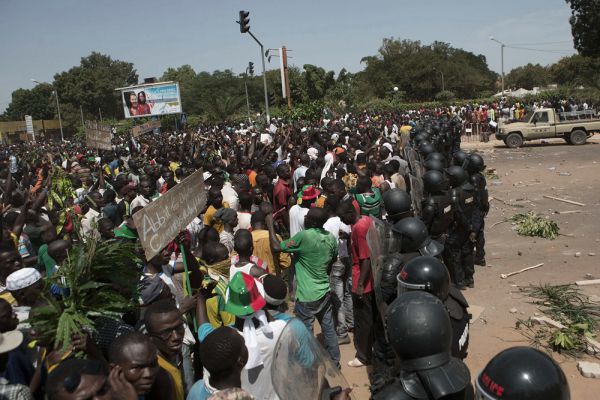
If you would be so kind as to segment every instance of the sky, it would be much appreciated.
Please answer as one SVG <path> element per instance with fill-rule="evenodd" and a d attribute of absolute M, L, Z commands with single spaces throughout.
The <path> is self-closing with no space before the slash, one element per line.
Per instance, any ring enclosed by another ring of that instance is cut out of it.
<path fill-rule="evenodd" d="M 355 73 L 364 67 L 360 62 L 362 57 L 376 54 L 383 38 L 390 37 L 415 40 L 428 44 L 437 40 L 485 56 L 491 69 L 500 73 L 500 45 L 488 39 L 491 35 L 506 44 L 522 48 L 505 48 L 504 69 L 507 74 L 512 68 L 530 63 L 550 64 L 574 52 L 569 22 L 570 10 L 565 0 L 505 0 L 501 2 L 484 0 L 369 0 L 301 0 L 168 0 L 0 0 L 0 113 L 9 105 L 12 91 L 18 88 L 33 88 L 32 79 L 51 82 L 54 75 L 79 64 L 80 59 L 96 51 L 120 60 L 133 62 L 141 80 L 146 77 L 160 77 L 167 68 L 190 64 L 197 72 L 230 69 L 238 73 L 243 72 L 249 61 L 254 61 L 257 74 L 261 72 L 259 47 L 248 34 L 241 34 L 236 23 L 239 10 L 249 10 L 251 30 L 267 49 L 286 45 L 291 65 L 313 64 L 337 71 L 343 68 Z M 266 69 L 278 68 L 278 61 L 274 58 Z"/>

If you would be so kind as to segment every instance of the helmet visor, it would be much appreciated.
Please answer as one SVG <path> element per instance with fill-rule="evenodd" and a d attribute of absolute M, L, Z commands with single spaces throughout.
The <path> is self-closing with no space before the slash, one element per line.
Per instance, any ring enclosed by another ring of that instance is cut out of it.
<path fill-rule="evenodd" d="M 486 393 L 484 389 L 483 389 L 479 380 L 479 375 L 478 377 L 475 381 L 475 396 L 474 400 L 497 400 L 497 398 L 490 395 L 490 394 Z"/>
<path fill-rule="evenodd" d="M 398 297 L 404 293 L 412 291 L 427 291 L 428 285 L 426 284 L 421 284 L 409 283 L 402 280 L 400 274 L 398 274 L 397 278 L 398 282 L 397 293 Z"/>

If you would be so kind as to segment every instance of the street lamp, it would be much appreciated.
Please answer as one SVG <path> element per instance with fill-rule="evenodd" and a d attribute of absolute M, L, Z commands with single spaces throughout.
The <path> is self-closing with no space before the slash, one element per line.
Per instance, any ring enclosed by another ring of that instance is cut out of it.
<path fill-rule="evenodd" d="M 61 136 L 61 141 L 64 142 L 64 137 L 60 109 L 58 95 L 56 88 L 52 84 L 46 83 L 54 87 L 53 93 L 56 99 L 56 103 L 59 121 L 59 124 Z M 41 84 L 43 82 L 40 82 L 32 78 L 30 80 L 35 83 L 37 84 Z"/>
<path fill-rule="evenodd" d="M 496 39 L 492 36 L 490 36 L 489 39 L 501 45 L 501 76 L 502 94 L 504 95 L 505 86 L 504 85 L 504 58 L 503 53 L 504 55 L 504 49 L 506 46 L 504 43 Z"/>

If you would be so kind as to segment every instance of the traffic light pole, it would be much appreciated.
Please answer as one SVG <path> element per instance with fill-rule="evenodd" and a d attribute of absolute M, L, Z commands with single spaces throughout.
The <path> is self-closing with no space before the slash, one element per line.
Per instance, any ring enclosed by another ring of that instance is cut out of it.
<path fill-rule="evenodd" d="M 262 66 L 263 77 L 264 95 L 266 113 L 267 125 L 270 121 L 270 115 L 268 99 L 266 72 L 265 64 L 265 60 L 264 49 L 262 44 L 252 33 L 251 31 L 246 32 L 258 43 L 260 47 Z"/>
<path fill-rule="evenodd" d="M 248 74 L 247 72 L 244 78 L 245 91 L 246 97 L 247 106 L 248 120 L 249 124 L 251 124 L 251 117 L 250 112 L 249 99 L 247 83 L 247 78 Z"/>

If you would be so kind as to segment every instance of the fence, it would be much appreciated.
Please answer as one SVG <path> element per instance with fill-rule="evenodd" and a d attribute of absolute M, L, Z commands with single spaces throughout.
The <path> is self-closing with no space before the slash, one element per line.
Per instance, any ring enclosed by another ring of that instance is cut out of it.
<path fill-rule="evenodd" d="M 494 130 L 489 123 L 463 123 L 461 134 L 461 142 L 488 142 L 490 136 L 494 134 Z"/>

